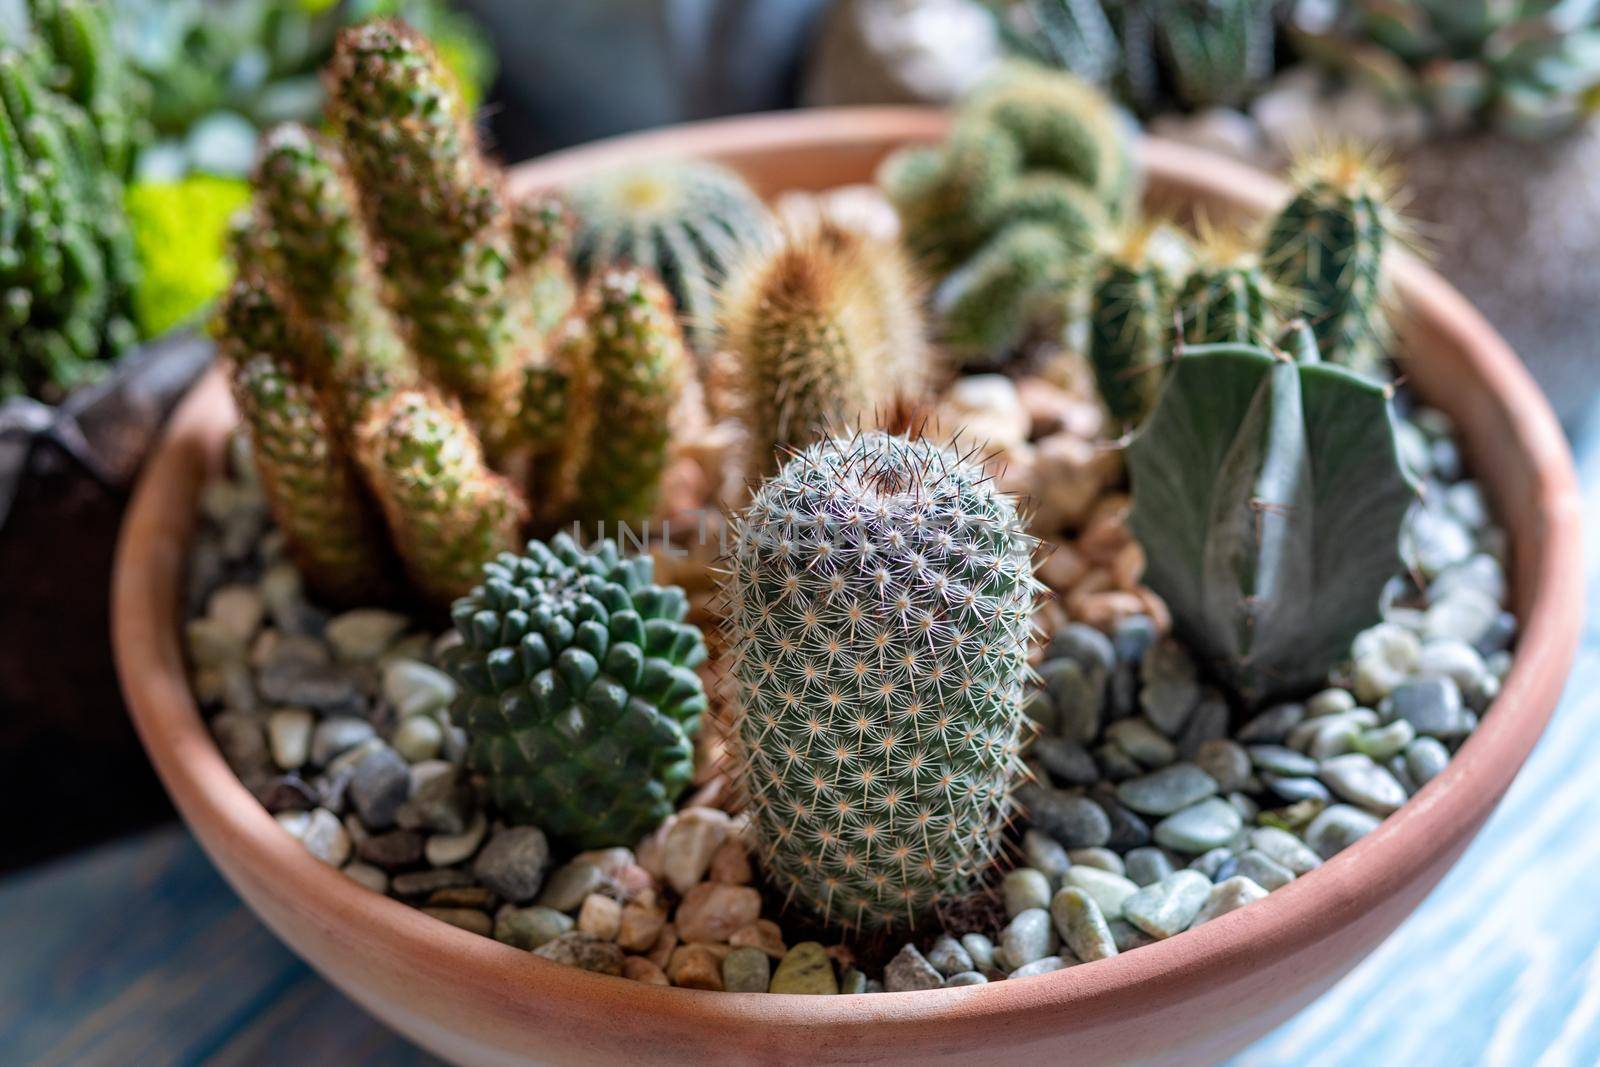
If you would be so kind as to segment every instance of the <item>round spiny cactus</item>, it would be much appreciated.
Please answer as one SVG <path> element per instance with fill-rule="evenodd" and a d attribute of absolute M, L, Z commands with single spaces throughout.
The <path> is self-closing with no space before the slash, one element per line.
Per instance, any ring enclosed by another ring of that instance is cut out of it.
<path fill-rule="evenodd" d="M 685 160 L 610 171 L 575 185 L 568 192 L 578 224 L 573 247 L 575 267 L 586 278 L 618 263 L 648 269 L 662 279 L 683 317 L 688 337 L 703 352 L 713 339 L 712 323 L 717 290 L 733 264 L 768 231 L 772 221 L 766 208 L 741 177 L 726 168 L 703 161 Z"/>
<path fill-rule="evenodd" d="M 723 582 L 726 632 L 740 711 L 736 746 L 763 864 L 774 887 L 838 926 L 874 928 L 906 926 L 975 890 L 998 851 L 1023 734 L 1022 701 L 1035 591 L 1032 548 L 1014 505 L 969 458 L 926 442 L 874 432 L 815 444 L 792 458 L 739 516 Z"/>
<path fill-rule="evenodd" d="M 870 421 L 899 396 L 915 396 L 925 383 L 926 364 L 918 286 L 899 248 L 825 221 L 787 230 L 774 246 L 753 255 L 734 270 L 724 291 L 719 319 L 724 345 L 731 354 L 730 391 L 750 436 L 747 471 L 756 478 L 767 476 L 789 452 L 804 447 L 826 433 Z"/>
<path fill-rule="evenodd" d="M 706 656 L 701 632 L 683 621 L 689 606 L 681 588 L 653 585 L 650 557 L 621 558 L 616 544 L 606 539 L 585 551 L 562 533 L 549 543 L 529 542 L 525 555 L 504 554 L 484 567 L 482 584 L 455 604 L 452 617 L 463 643 L 446 654 L 446 664 L 462 686 L 451 716 L 470 736 L 466 762 L 487 779 L 497 807 L 512 822 L 534 823 L 564 843 L 583 849 L 633 844 L 667 818 L 693 773 L 693 737 L 708 703 L 696 667 Z"/>
<path fill-rule="evenodd" d="M 1261 265 L 1260 257 L 1247 234 L 1227 226 L 1212 226 L 1202 218 L 1196 255 L 1198 260 L 1175 297 L 1175 317 L 1179 343 L 1194 345 L 1220 343 L 1267 343 L 1281 328 L 1279 306 L 1282 300 L 1278 289 Z"/>

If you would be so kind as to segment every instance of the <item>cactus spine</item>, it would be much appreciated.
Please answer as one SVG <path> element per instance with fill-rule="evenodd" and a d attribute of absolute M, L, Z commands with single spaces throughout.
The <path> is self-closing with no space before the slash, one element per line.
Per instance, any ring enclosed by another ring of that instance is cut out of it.
<path fill-rule="evenodd" d="M 1022 700 L 1035 591 L 1030 540 L 1023 532 L 1014 504 L 969 460 L 926 442 L 874 432 L 847 439 L 824 439 L 789 460 L 736 519 L 734 544 L 723 580 L 725 626 L 740 706 L 738 738 L 742 775 L 766 872 L 776 888 L 840 927 L 904 927 L 973 891 L 995 856 L 1008 813 L 1023 729 Z"/>
<path fill-rule="evenodd" d="M 1357 149 L 1340 148 L 1304 159 L 1295 170 L 1296 195 L 1270 224 L 1263 253 L 1264 266 L 1278 287 L 1289 294 L 1315 331 L 1323 358 L 1368 374 L 1381 374 L 1390 335 L 1384 304 L 1383 256 L 1399 222 L 1390 204 L 1387 179 Z"/>
<path fill-rule="evenodd" d="M 898 396 L 918 394 L 927 372 L 917 288 L 905 259 L 894 247 L 825 221 L 813 226 L 789 228 L 775 245 L 748 258 L 731 274 L 718 319 L 724 343 L 733 356 L 732 391 L 750 437 L 747 471 L 755 479 L 769 474 L 791 453 L 829 432 L 838 432 L 870 422 Z"/>
<path fill-rule="evenodd" d="M 1163 270 L 1148 259 L 1146 244 L 1150 237 L 1149 229 L 1139 229 L 1102 260 L 1090 294 L 1088 354 L 1099 392 L 1115 425 L 1132 429 L 1141 423 L 1155 404 L 1173 347 L 1172 295 L 1170 282 Z"/>
<path fill-rule="evenodd" d="M 575 185 L 568 192 L 579 222 L 574 245 L 574 262 L 581 276 L 592 279 L 611 266 L 627 263 L 648 269 L 662 278 L 685 322 L 685 328 L 697 350 L 705 351 L 713 340 L 717 293 L 730 268 L 770 230 L 771 218 L 763 203 L 737 174 L 722 166 L 702 161 L 684 160 L 617 170 Z"/>
<path fill-rule="evenodd" d="M 530 542 L 524 555 L 504 554 L 483 567 L 483 582 L 453 607 L 453 618 L 462 643 L 447 654 L 446 664 L 462 686 L 451 716 L 469 735 L 467 763 L 486 778 L 498 809 L 514 822 L 534 822 L 559 840 L 580 849 L 630 845 L 662 823 L 693 774 L 693 739 L 708 703 L 695 669 L 706 657 L 700 630 L 684 622 L 689 603 L 680 588 L 653 585 L 650 557 L 622 558 L 615 543 L 606 539 L 584 551 L 563 533 L 548 543 Z"/>

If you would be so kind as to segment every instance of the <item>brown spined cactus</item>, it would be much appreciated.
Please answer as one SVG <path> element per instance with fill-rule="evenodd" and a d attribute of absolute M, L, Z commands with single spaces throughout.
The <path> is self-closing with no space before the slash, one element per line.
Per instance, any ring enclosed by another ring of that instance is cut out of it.
<path fill-rule="evenodd" d="M 749 435 L 747 472 L 755 479 L 769 474 L 791 453 L 830 433 L 872 423 L 901 397 L 919 395 L 928 375 L 919 286 L 906 259 L 896 247 L 826 220 L 812 224 L 790 226 L 776 244 L 744 261 L 731 275 L 719 317 L 723 344 L 731 355 L 732 407 L 740 412 Z"/>

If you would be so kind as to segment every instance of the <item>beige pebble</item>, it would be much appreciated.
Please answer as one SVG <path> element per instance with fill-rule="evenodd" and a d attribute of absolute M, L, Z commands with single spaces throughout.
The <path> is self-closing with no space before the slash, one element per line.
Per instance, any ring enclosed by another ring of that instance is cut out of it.
<path fill-rule="evenodd" d="M 730 832 L 730 817 L 725 813 L 714 808 L 692 807 L 679 811 L 662 845 L 662 878 L 680 894 L 687 894 L 705 875 L 713 855 Z"/>
<path fill-rule="evenodd" d="M 1082 556 L 1074 546 L 1064 542 L 1047 540 L 1041 547 L 1042 557 L 1037 569 L 1037 577 L 1053 590 L 1062 593 L 1068 590 L 1088 572 Z"/>
<path fill-rule="evenodd" d="M 616 940 L 620 931 L 622 908 L 617 901 L 598 893 L 591 893 L 584 899 L 579 912 L 577 926 L 579 930 L 607 941 Z"/>
<path fill-rule="evenodd" d="M 613 847 L 583 852 L 573 857 L 570 862 L 582 863 L 595 868 L 608 877 L 614 877 L 619 871 L 635 862 L 633 851 L 624 847 Z"/>
<path fill-rule="evenodd" d="M 665 972 L 673 984 L 682 987 L 721 991 L 724 987 L 721 974 L 721 961 L 706 946 L 699 944 L 682 945 L 672 952 Z"/>
<path fill-rule="evenodd" d="M 684 941 L 725 942 L 734 932 L 756 920 L 760 916 L 761 900 L 759 892 L 752 887 L 708 882 L 691 887 L 676 911 L 675 920 L 679 935 Z"/>
<path fill-rule="evenodd" d="M 759 948 L 774 959 L 780 959 L 787 953 L 788 949 L 783 939 L 782 930 L 776 922 L 766 919 L 760 919 L 735 931 L 728 939 L 730 944 L 735 947 L 742 947 L 746 946 Z"/>
<path fill-rule="evenodd" d="M 1172 619 L 1170 611 L 1163 599 L 1147 587 L 1140 587 L 1134 594 L 1140 599 L 1143 610 L 1152 620 L 1158 632 L 1162 634 L 1170 633 L 1172 628 Z"/>
<path fill-rule="evenodd" d="M 648 958 L 637 956 L 624 957 L 621 973 L 622 977 L 652 985 L 667 986 L 671 984 L 665 972 Z"/>
<path fill-rule="evenodd" d="M 712 882 L 740 885 L 748 884 L 752 880 L 753 874 L 748 854 L 742 842 L 731 837 L 720 846 L 712 858 L 709 869 L 709 877 Z"/>
<path fill-rule="evenodd" d="M 853 951 L 845 944 L 836 944 L 826 948 L 826 954 L 833 962 L 840 971 L 850 968 L 855 962 Z"/>
<path fill-rule="evenodd" d="M 626 899 L 635 899 L 647 893 L 653 896 L 657 886 L 656 878 L 647 870 L 637 863 L 630 863 L 617 871 L 612 877 L 613 883 Z"/>
<path fill-rule="evenodd" d="M 1105 488 L 1120 476 L 1121 462 L 1117 454 L 1080 437 L 1064 433 L 1045 438 L 1036 444 L 1036 486 L 1033 496 L 1036 527 L 1046 533 L 1079 527 L 1086 519 Z"/>
<path fill-rule="evenodd" d="M 1079 409 L 1084 405 L 1064 389 L 1041 378 L 1029 375 L 1017 381 L 1018 397 L 1030 423 L 1031 435 L 1037 438 L 1049 436 L 1067 429 L 1075 429 L 1083 420 Z"/>
<path fill-rule="evenodd" d="M 624 949 L 635 952 L 649 951 L 657 942 L 665 924 L 665 912 L 657 906 L 633 902 L 622 908 L 616 940 Z"/>
<path fill-rule="evenodd" d="M 1093 594 L 1069 603 L 1068 610 L 1073 620 L 1104 630 L 1110 630 L 1120 621 L 1134 615 L 1146 613 L 1146 605 L 1136 594 L 1118 591 L 1106 591 Z"/>
<path fill-rule="evenodd" d="M 1109 569 L 1114 585 L 1120 590 L 1132 592 L 1137 589 L 1144 573 L 1146 560 L 1142 546 L 1136 542 L 1130 542 L 1118 551 L 1110 562 Z"/>
<path fill-rule="evenodd" d="M 675 925 L 669 922 L 664 924 L 655 943 L 646 955 L 660 967 L 664 968 L 671 954 L 677 946 L 679 940 Z"/>
<path fill-rule="evenodd" d="M 422 912 L 457 927 L 487 937 L 492 933 L 493 922 L 487 914 L 475 909 L 455 907 L 423 907 Z"/>

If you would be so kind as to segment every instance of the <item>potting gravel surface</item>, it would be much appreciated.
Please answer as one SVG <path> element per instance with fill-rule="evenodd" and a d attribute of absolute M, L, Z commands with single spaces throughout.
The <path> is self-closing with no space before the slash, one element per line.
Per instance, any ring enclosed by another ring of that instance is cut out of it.
<path fill-rule="evenodd" d="M 711 807 L 685 807 L 639 845 L 557 857 L 539 828 L 502 825 L 461 763 L 465 738 L 447 717 L 456 683 L 433 664 L 452 637 L 420 632 L 408 616 L 374 608 L 329 615 L 308 600 L 268 518 L 242 447 L 232 450 L 229 474 L 206 487 L 193 559 L 186 641 L 195 690 L 225 759 L 274 817 L 314 855 L 375 892 L 386 893 L 451 924 L 563 963 L 652 983 L 731 991 L 824 993 L 914 990 L 1026 977 L 1134 950 L 1246 905 L 1312 870 L 1368 832 L 1442 770 L 1500 688 L 1517 624 L 1506 606 L 1505 539 L 1462 466 L 1444 416 L 1421 409 L 1403 426 L 1402 444 L 1425 489 L 1404 533 L 1412 573 L 1395 576 L 1385 594 L 1382 622 L 1360 635 L 1328 688 L 1302 702 L 1274 704 L 1245 719 L 1205 682 L 1187 652 L 1146 614 L 1122 614 L 1103 631 L 1080 621 L 1059 626 L 1046 644 L 1027 711 L 1040 728 L 1027 757 L 1035 779 L 1020 786 L 1019 863 L 993 884 L 993 899 L 959 909 L 900 949 L 858 954 L 847 942 L 806 940 L 817 928 L 777 909 L 760 888 L 741 818 Z"/>

